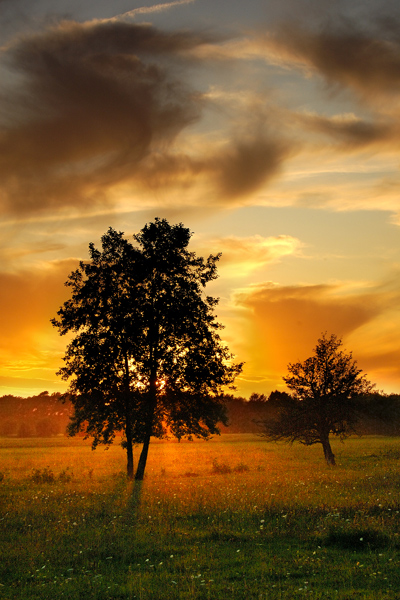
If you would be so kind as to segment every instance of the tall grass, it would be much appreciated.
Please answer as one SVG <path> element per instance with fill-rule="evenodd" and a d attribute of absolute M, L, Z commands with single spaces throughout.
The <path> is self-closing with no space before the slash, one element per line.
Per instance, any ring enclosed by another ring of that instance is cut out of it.
<path fill-rule="evenodd" d="M 45 599 L 139 599 L 143 600 L 186 599 L 240 599 L 321 598 L 377 600 L 400 598 L 399 545 L 400 440 L 387 438 L 353 438 L 334 448 L 338 464 L 334 469 L 325 466 L 320 448 L 273 444 L 251 435 L 226 435 L 207 442 L 156 442 L 151 445 L 146 478 L 140 486 L 126 483 L 124 453 L 118 446 L 94 451 L 82 440 L 55 439 L 46 441 L 0 439 L 1 474 L 0 489 L 0 598 L 28 600 Z"/>

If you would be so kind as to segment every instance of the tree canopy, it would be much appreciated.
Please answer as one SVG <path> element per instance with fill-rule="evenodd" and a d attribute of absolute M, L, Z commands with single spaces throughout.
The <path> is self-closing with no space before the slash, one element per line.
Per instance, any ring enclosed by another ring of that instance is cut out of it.
<path fill-rule="evenodd" d="M 171 225 L 167 220 L 156 218 L 133 237 L 133 243 L 124 238 L 124 234 L 110 228 L 102 238 L 102 250 L 96 249 L 92 242 L 89 246 L 90 262 L 81 261 L 78 269 L 71 273 L 66 283 L 72 292 L 71 298 L 63 304 L 52 323 L 62 335 L 74 334 L 64 356 L 65 366 L 58 372 L 64 379 L 70 381 L 68 394 L 74 406 L 74 414 L 68 430 L 71 436 L 83 429 L 93 438 L 93 447 L 100 443 L 111 444 L 117 432 L 123 432 L 127 456 L 128 477 L 133 477 L 133 444 L 143 443 L 135 478 L 143 479 L 151 435 L 162 437 L 167 432 L 177 437 L 192 436 L 206 438 L 218 431 L 218 422 L 225 422 L 226 417 L 222 394 L 224 388 L 232 386 L 235 378 L 241 371 L 242 365 L 234 362 L 231 354 L 219 335 L 222 325 L 217 322 L 214 312 L 219 300 L 204 294 L 204 287 L 217 277 L 216 265 L 220 255 L 210 255 L 206 260 L 187 249 L 192 233 L 181 224 Z"/>
<path fill-rule="evenodd" d="M 288 365 L 288 375 L 283 378 L 291 394 L 282 403 L 278 418 L 271 422 L 263 422 L 264 434 L 268 439 L 292 442 L 297 441 L 305 445 L 322 444 L 325 458 L 328 464 L 335 465 L 335 458 L 331 448 L 329 437 L 330 433 L 343 439 L 351 433 L 358 418 L 359 399 L 369 393 L 374 387 L 358 367 L 350 352 L 342 351 L 342 339 L 333 334 L 329 336 L 323 334 L 316 345 L 313 355 L 304 361 Z"/>

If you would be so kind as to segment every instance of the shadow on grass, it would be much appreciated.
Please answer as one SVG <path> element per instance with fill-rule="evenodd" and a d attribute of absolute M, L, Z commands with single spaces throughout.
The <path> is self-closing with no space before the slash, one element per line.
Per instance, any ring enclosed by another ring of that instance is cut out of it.
<path fill-rule="evenodd" d="M 133 522 L 137 521 L 139 514 L 141 502 L 143 485 L 143 481 L 137 480 L 133 482 L 131 494 L 128 499 L 126 513 L 126 517 L 128 521 Z"/>
<path fill-rule="evenodd" d="M 391 540 L 384 533 L 370 529 L 358 529 L 352 530 L 334 529 L 332 528 L 327 535 L 325 539 L 322 540 L 322 545 L 330 547 L 334 547 L 345 550 L 356 551 L 368 551 L 391 547 Z"/>

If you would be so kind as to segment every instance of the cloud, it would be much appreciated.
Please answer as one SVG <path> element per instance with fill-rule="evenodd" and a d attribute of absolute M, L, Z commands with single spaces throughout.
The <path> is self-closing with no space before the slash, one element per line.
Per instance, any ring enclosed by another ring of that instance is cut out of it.
<path fill-rule="evenodd" d="M 400 87 L 400 44 L 398 36 L 399 24 L 395 22 L 390 23 L 381 19 L 376 21 L 373 26 L 364 24 L 362 27 L 353 21 L 341 19 L 332 20 L 321 28 L 308 29 L 297 23 L 283 26 L 276 33 L 270 33 L 264 37 L 263 42 L 273 61 L 294 65 L 322 76 L 332 85 L 351 89 L 365 98 L 371 99 L 377 96 L 398 94 Z"/>
<path fill-rule="evenodd" d="M 166 153 L 153 154 L 141 162 L 137 172 L 136 183 L 150 190 L 163 190 L 167 187 L 176 187 L 186 191 L 197 185 L 203 186 L 213 205 L 237 204 L 243 202 L 263 186 L 278 176 L 284 163 L 293 152 L 293 147 L 284 139 L 279 139 L 273 135 L 259 133 L 253 137 L 249 136 L 240 139 L 235 134 L 222 145 L 215 147 L 202 148 L 200 154 Z M 204 199 L 206 205 L 210 200 Z"/>
<path fill-rule="evenodd" d="M 285 332 L 289 338 L 297 337 L 302 340 L 302 344 L 311 339 L 315 339 L 315 335 L 324 330 L 330 330 L 340 335 L 347 335 L 376 316 L 380 311 L 379 305 L 372 294 L 360 295 L 341 295 L 341 286 L 335 285 L 319 284 L 321 285 L 295 286 L 260 285 L 249 289 L 247 293 L 238 294 L 235 302 L 251 310 L 257 319 L 264 321 L 266 327 L 276 332 L 282 339 L 286 337 Z"/>
<path fill-rule="evenodd" d="M 37 258 L 38 255 L 42 255 L 47 253 L 60 252 L 66 248 L 66 244 L 48 240 L 43 240 L 39 242 L 22 242 L 15 245 L 7 244 L 0 244 L 0 262 L 3 272 L 11 272 L 14 270 L 13 265 L 31 257 Z"/>
<path fill-rule="evenodd" d="M 0 209 L 22 213 L 68 206 L 89 207 L 98 203 L 112 203 L 116 197 L 132 195 L 138 188 L 152 191 L 193 187 L 199 181 L 216 202 L 234 202 L 252 194 L 280 173 L 282 165 L 293 150 L 292 144 L 279 133 L 272 131 L 266 115 L 247 106 L 228 116 L 230 132 L 223 134 L 224 142 L 212 148 L 203 146 L 197 154 L 175 145 L 179 134 L 201 119 L 205 105 L 214 101 L 185 82 L 190 79 L 185 69 L 208 60 L 195 55 L 203 47 L 217 46 L 223 37 L 192 31 L 164 32 L 150 25 L 107 20 L 80 24 L 66 20 L 43 32 L 16 39 L 7 49 L 8 65 L 19 75 L 20 86 L 11 85 L 0 101 Z"/>
<path fill-rule="evenodd" d="M 49 263 L 45 269 L 41 266 L 17 272 L 0 272 L 0 388 L 4 386 L 8 390 L 13 389 L 15 394 L 37 393 L 44 389 L 64 391 L 66 386 L 60 379 L 56 377 L 56 373 L 61 366 L 67 340 L 58 336 L 50 322 L 63 302 L 69 297 L 64 284 L 68 275 L 77 265 L 77 261 L 73 259 Z"/>
<path fill-rule="evenodd" d="M 287 364 L 304 360 L 311 355 L 318 339 L 323 332 L 334 333 L 342 337 L 345 349 L 352 352 L 359 366 L 378 387 L 388 392 L 396 391 L 398 387 L 400 350 L 398 342 L 400 289 L 398 273 L 394 272 L 388 280 L 373 283 L 361 282 L 329 284 L 280 286 L 272 283 L 257 284 L 242 290 L 237 290 L 233 298 L 232 312 L 227 323 L 232 336 L 241 340 L 239 348 L 241 357 L 245 362 L 246 389 L 251 393 L 251 386 L 261 392 L 268 393 L 273 389 L 284 388 L 282 378 L 287 372 Z"/>
<path fill-rule="evenodd" d="M 236 277 L 264 267 L 279 260 L 283 257 L 296 254 L 302 246 L 302 243 L 297 239 L 291 236 L 285 235 L 266 237 L 258 235 L 247 237 L 240 237 L 230 236 L 211 241 L 209 245 L 212 247 L 218 248 L 222 255 L 220 263 L 220 270 L 224 270 L 224 277 L 227 270 Z"/>
<path fill-rule="evenodd" d="M 24 86 L 19 90 L 11 89 L 8 100 L 2 97 L 3 115 L 0 134 L 0 173 L 2 184 L 0 203 L 10 209 L 27 210 L 63 204 L 90 204 L 106 195 L 109 188 L 122 181 L 134 178 L 138 163 L 154 150 L 167 148 L 179 132 L 200 117 L 202 104 L 200 97 L 177 77 L 172 63 L 189 48 L 202 43 L 202 37 L 193 33 L 164 33 L 148 25 L 135 25 L 123 23 L 109 23 L 91 26 L 65 22 L 49 31 L 20 39 L 9 51 L 13 67 L 24 76 Z"/>
<path fill-rule="evenodd" d="M 27 394 L 22 388 L 30 388 L 31 393 L 38 392 L 38 388 L 56 390 L 65 390 L 65 385 L 55 374 L 62 365 L 62 359 L 68 339 L 59 336 L 50 321 L 56 314 L 61 305 L 68 299 L 69 294 L 64 284 L 70 272 L 78 266 L 78 260 L 72 258 L 48 263 L 45 268 L 42 264 L 16 272 L 0 272 L 0 387 L 14 388 L 16 393 Z"/>
<path fill-rule="evenodd" d="M 397 122 L 382 119 L 375 121 L 367 121 L 357 117 L 354 113 L 346 114 L 340 114 L 328 117 L 328 116 L 309 113 L 305 113 L 297 115 L 300 125 L 304 127 L 309 132 L 315 132 L 326 136 L 338 144 L 340 151 L 346 150 L 350 151 L 376 147 L 382 149 L 382 145 L 398 149 L 399 141 L 399 134 Z"/>
<path fill-rule="evenodd" d="M 273 139 L 266 136 L 260 136 L 245 140 L 237 141 L 218 156 L 214 157 L 213 166 L 218 187 L 224 197 L 231 199 L 245 196 L 255 191 L 263 184 L 279 173 L 282 164 L 289 154 L 289 145 L 282 140 Z"/>
<path fill-rule="evenodd" d="M 254 375 L 261 376 L 268 380 L 280 373 L 282 377 L 286 372 L 288 363 L 303 360 L 309 356 L 322 332 L 334 333 L 345 338 L 355 331 L 372 321 L 384 311 L 381 299 L 371 291 L 351 293 L 340 285 L 307 285 L 280 286 L 273 284 L 260 284 L 241 291 L 237 291 L 234 297 L 239 325 L 232 325 L 246 331 L 245 335 L 238 333 L 239 338 L 247 340 L 243 343 L 242 354 L 246 363 L 246 375 L 251 379 Z"/>
<path fill-rule="evenodd" d="M 68 275 L 77 265 L 77 261 L 73 259 L 48 263 L 46 270 L 41 264 L 35 268 L 12 273 L 0 272 L 0 348 L 10 353 L 18 354 L 36 346 L 48 323 L 48 331 L 51 331 L 50 319 L 54 317 L 59 307 L 66 299 L 68 294 L 64 285 Z"/>
<path fill-rule="evenodd" d="M 175 0 L 175 1 L 156 4 L 156 5 L 140 7 L 136 9 L 131 10 L 108 19 L 101 20 L 101 22 L 106 22 L 119 21 L 122 19 L 131 18 L 141 14 L 157 13 L 162 12 L 169 9 L 188 4 L 192 4 L 196 0 Z M 100 22 L 98 19 L 91 22 Z"/>

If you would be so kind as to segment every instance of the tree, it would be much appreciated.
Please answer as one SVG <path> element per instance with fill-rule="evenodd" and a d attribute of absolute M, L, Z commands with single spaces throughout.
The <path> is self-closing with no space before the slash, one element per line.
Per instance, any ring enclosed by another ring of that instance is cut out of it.
<path fill-rule="evenodd" d="M 59 434 L 59 429 L 56 422 L 52 419 L 48 417 L 36 421 L 36 437 L 50 437 Z"/>
<path fill-rule="evenodd" d="M 359 399 L 372 391 L 373 386 L 361 372 L 351 354 L 342 350 L 342 340 L 335 335 L 328 336 L 323 334 L 314 350 L 314 355 L 302 362 L 288 365 L 289 375 L 283 378 L 291 393 L 283 402 L 277 420 L 263 423 L 266 438 L 274 440 L 285 440 L 291 443 L 298 441 L 303 444 L 310 445 L 318 443 L 322 445 L 326 462 L 330 465 L 335 465 L 335 458 L 331 448 L 329 437 L 331 433 L 343 440 L 351 433 L 358 418 Z"/>
<path fill-rule="evenodd" d="M 135 478 L 143 479 L 151 435 L 161 437 L 167 432 L 177 437 L 190 436 L 205 438 L 219 431 L 217 423 L 227 421 L 221 390 L 232 385 L 243 366 L 232 362 L 233 357 L 221 340 L 218 332 L 222 328 L 213 312 L 219 300 L 203 294 L 204 286 L 217 277 L 216 264 L 221 255 L 210 255 L 206 260 L 187 250 L 192 233 L 181 224 L 170 225 L 167 220 L 158 218 L 134 235 L 134 245 L 111 227 L 102 238 L 102 251 L 89 244 L 90 262 L 80 262 L 79 268 L 70 275 L 66 285 L 72 289 L 72 297 L 64 303 L 52 321 L 62 335 L 72 332 L 75 336 L 68 346 L 64 359 L 65 365 L 59 372 L 65 380 L 71 379 L 68 394 L 75 409 L 68 431 L 72 436 L 83 429 L 93 438 L 93 447 L 100 443 L 110 444 L 118 432 L 124 433 L 123 444 L 127 452 L 127 470 L 129 479 L 133 477 L 133 444 L 143 443 Z"/>

